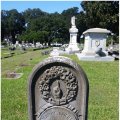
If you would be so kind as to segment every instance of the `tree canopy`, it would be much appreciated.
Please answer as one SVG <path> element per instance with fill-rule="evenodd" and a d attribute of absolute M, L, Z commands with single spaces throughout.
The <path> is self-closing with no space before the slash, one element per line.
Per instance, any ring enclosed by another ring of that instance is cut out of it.
<path fill-rule="evenodd" d="M 80 37 L 83 32 L 89 28 L 99 27 L 108 29 L 116 35 L 118 36 L 119 34 L 119 1 L 82 1 L 81 4 L 83 10 L 79 11 L 79 7 L 68 8 L 70 9 L 65 10 L 60 14 L 56 12 L 54 13 L 47 13 L 43 11 L 38 8 L 31 9 L 29 8 L 26 10 L 20 13 L 15 9 L 9 10 L 10 11 L 5 10 L 1 10 L 1 41 L 5 38 L 11 38 L 12 42 L 15 43 L 16 39 L 18 39 L 22 41 L 26 41 L 30 42 L 32 41 L 44 43 L 48 42 L 49 44 L 53 41 L 57 41 L 60 42 L 65 43 L 69 41 L 69 28 L 71 27 L 71 23 L 70 21 L 72 16 L 76 16 L 76 25 L 79 30 L 78 37 Z M 15 38 L 17 34 L 18 38 Z"/>
<path fill-rule="evenodd" d="M 106 28 L 110 30 L 114 33 L 118 35 L 119 33 L 119 26 L 118 28 L 119 24 L 119 2 L 117 1 L 88 1 L 90 2 L 86 1 L 83 1 L 81 4 L 81 5 L 83 9 L 85 14 L 86 24 L 89 28 L 92 27 L 101 27 Z"/>

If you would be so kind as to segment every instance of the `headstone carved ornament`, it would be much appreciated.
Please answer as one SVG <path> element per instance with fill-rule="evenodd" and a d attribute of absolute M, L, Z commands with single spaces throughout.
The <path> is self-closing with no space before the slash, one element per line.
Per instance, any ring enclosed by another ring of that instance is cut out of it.
<path fill-rule="evenodd" d="M 40 91 L 42 95 L 43 99 L 52 104 L 59 105 L 65 104 L 71 101 L 76 97 L 77 93 L 78 86 L 77 83 L 76 78 L 73 74 L 68 68 L 60 66 L 55 66 L 51 67 L 52 68 L 46 70 L 42 75 L 40 79 L 39 86 Z M 65 87 L 64 94 L 62 88 L 60 86 L 60 82 L 62 85 L 62 81 L 64 85 L 65 84 L 66 89 Z M 50 87 L 57 81 L 56 86 L 52 87 L 54 88 Z M 50 91 L 53 90 L 52 92 Z"/>

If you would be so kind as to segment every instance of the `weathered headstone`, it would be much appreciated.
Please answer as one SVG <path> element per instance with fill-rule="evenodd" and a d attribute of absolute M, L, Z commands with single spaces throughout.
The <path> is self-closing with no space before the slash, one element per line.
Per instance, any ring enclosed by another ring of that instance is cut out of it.
<path fill-rule="evenodd" d="M 38 64 L 33 70 L 29 78 L 29 119 L 32 120 L 87 120 L 87 116 L 88 96 L 88 81 L 86 76 L 81 67 L 70 59 L 65 57 L 57 56 L 55 57 L 51 57 Z"/>

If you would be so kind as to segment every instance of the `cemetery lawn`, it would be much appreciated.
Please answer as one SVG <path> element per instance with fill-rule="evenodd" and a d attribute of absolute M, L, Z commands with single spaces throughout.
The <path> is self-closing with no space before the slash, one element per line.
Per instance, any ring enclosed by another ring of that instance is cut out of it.
<path fill-rule="evenodd" d="M 1 113 L 2 111 L 1 119 L 4 120 L 28 120 L 28 93 L 27 95 L 28 87 L 28 77 L 32 70 L 33 66 L 42 61 L 49 56 L 47 55 L 41 55 L 41 50 L 36 50 L 38 51 L 27 51 L 27 52 L 23 54 L 19 54 L 12 57 L 2 59 L 1 62 L 1 68 L 2 66 L 1 75 L 2 76 L 1 83 Z M 89 82 L 89 95 L 88 116 L 88 120 L 117 120 L 118 118 L 118 88 L 119 82 L 118 84 L 119 74 L 119 63 L 118 61 L 110 62 L 91 62 L 79 61 L 75 55 L 69 55 L 71 56 L 66 55 L 78 63 L 84 70 L 87 75 Z M 6 79 L 6 73 L 11 71 L 19 73 L 23 73 L 22 77 L 18 79 Z"/>

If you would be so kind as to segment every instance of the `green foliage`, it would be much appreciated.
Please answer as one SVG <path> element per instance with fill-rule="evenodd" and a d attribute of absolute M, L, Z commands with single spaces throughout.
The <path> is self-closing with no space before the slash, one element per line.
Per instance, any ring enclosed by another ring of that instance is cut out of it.
<path fill-rule="evenodd" d="M 52 42 L 54 43 L 59 42 L 57 43 L 62 43 L 62 39 L 60 38 L 54 38 Z"/>
<path fill-rule="evenodd" d="M 51 14 L 51 15 L 38 18 L 35 19 L 31 21 L 29 25 L 28 26 L 27 30 L 30 31 L 37 31 L 35 32 L 41 31 L 45 31 L 49 33 L 45 34 L 47 33 L 42 33 L 46 35 L 43 36 L 47 36 L 44 38 L 46 38 L 45 42 L 53 42 L 54 37 L 55 38 L 60 38 L 58 39 L 62 38 L 60 39 L 65 40 L 67 39 L 68 41 L 69 36 L 69 32 L 65 22 L 62 16 L 56 13 L 55 14 Z"/>
<path fill-rule="evenodd" d="M 76 26 L 79 26 L 77 28 L 79 29 L 79 33 L 78 36 L 79 34 L 79 38 L 86 29 L 87 31 L 88 26 L 86 24 L 86 16 L 82 10 L 76 17 L 77 17 L 76 22 Z"/>
<path fill-rule="evenodd" d="M 2 41 L 4 42 L 1 42 L 1 45 L 7 46 L 7 42 L 6 41 Z"/>
<path fill-rule="evenodd" d="M 114 33 L 118 35 L 119 33 L 119 27 L 118 29 L 119 23 L 119 1 L 83 1 L 81 4 L 82 7 L 85 13 L 86 17 L 86 23 L 89 28 L 94 27 L 101 27 L 106 28 L 110 30 Z"/>
<path fill-rule="evenodd" d="M 45 31 L 40 31 L 34 32 L 36 31 L 31 31 L 27 33 L 28 32 L 26 32 L 18 37 L 19 41 L 23 41 L 34 42 L 32 41 L 37 42 L 44 43 L 48 42 L 48 38 L 49 32 Z"/>
<path fill-rule="evenodd" d="M 30 22 L 30 20 L 35 19 L 42 16 L 49 14 L 45 12 L 44 12 L 38 8 L 31 9 L 29 8 L 23 12 L 22 13 L 26 21 L 26 23 Z"/>
<path fill-rule="evenodd" d="M 21 13 L 20 13 L 15 9 L 13 9 L 8 11 L 2 10 L 1 13 L 1 24 L 2 34 L 1 32 L 2 36 L 2 41 L 4 37 L 6 36 L 10 36 L 13 38 L 11 39 L 14 44 L 15 40 L 15 35 L 17 34 L 21 34 L 24 29 L 25 21 L 25 20 Z"/>
<path fill-rule="evenodd" d="M 77 15 L 78 13 L 79 8 L 77 7 L 72 7 L 74 8 L 70 8 L 66 10 L 63 10 L 62 15 L 68 16 L 68 15 L 72 17 L 73 16 Z"/>
<path fill-rule="evenodd" d="M 117 43 L 118 45 L 119 43 L 119 37 L 118 36 L 114 34 L 115 35 L 110 36 L 112 35 L 109 35 L 106 42 L 107 46 L 111 44 Z"/>

